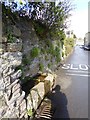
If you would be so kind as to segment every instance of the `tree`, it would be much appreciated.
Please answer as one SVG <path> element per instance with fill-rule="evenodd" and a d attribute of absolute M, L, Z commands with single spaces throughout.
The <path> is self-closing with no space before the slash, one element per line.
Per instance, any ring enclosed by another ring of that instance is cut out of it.
<path fill-rule="evenodd" d="M 73 33 L 73 38 L 76 39 L 78 37 L 74 34 Z"/>
<path fill-rule="evenodd" d="M 8 5 L 12 10 L 13 12 L 18 11 L 19 14 L 23 16 L 27 16 L 31 19 L 41 21 L 41 23 L 46 25 L 51 28 L 52 27 L 54 26 L 55 27 L 65 28 L 66 26 L 67 25 L 63 22 L 69 17 L 70 13 L 70 12 L 72 9 L 70 0 L 66 0 L 62 1 L 61 3 L 61 0 L 57 6 L 55 6 L 55 2 L 49 2 L 45 3 L 39 2 L 26 2 L 26 4 L 24 3 L 23 5 L 21 1 L 19 6 L 17 3 L 13 2 L 12 2 L 9 4 Z M 28 11 L 28 15 L 27 13 Z"/>
<path fill-rule="evenodd" d="M 19 5 L 17 3 L 13 2 L 12 1 L 9 5 L 8 3 L 8 6 L 14 14 L 16 11 L 19 15 L 20 16 L 28 16 L 28 18 L 32 20 L 33 21 L 34 21 L 44 28 L 49 29 L 46 31 L 48 32 L 48 30 L 51 31 L 52 31 L 52 34 L 53 32 L 55 36 L 55 33 L 57 37 L 58 35 L 60 36 L 59 32 L 60 34 L 60 32 L 63 33 L 65 28 L 67 28 L 67 20 L 70 15 L 71 15 L 70 12 L 72 9 L 71 1 L 69 0 L 63 0 L 65 1 L 60 1 L 58 5 L 56 6 L 55 7 L 55 2 L 48 2 L 44 3 L 40 2 L 27 2 L 23 4 L 22 3 L 21 1 L 20 4 L 20 8 L 16 7 Z"/>

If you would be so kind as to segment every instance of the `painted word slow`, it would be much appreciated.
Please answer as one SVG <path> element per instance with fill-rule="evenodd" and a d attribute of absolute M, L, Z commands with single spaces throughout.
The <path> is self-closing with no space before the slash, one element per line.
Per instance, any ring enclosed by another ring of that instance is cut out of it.
<path fill-rule="evenodd" d="M 81 64 L 77 65 L 73 64 L 63 64 L 62 68 L 68 70 L 68 69 L 75 70 L 82 70 L 86 71 L 90 69 L 90 66 L 89 65 Z"/>

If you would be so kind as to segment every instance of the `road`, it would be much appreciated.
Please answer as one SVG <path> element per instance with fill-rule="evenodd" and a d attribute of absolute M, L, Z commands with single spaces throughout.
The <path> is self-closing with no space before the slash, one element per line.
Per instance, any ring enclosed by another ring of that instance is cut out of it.
<path fill-rule="evenodd" d="M 68 58 L 64 64 L 60 67 L 59 68 L 56 72 L 57 76 L 56 83 L 56 87 L 53 91 L 52 96 L 54 96 L 50 98 L 55 109 L 54 118 L 88 118 L 88 80 L 90 77 L 90 66 L 88 62 L 90 58 L 89 59 L 90 53 L 89 51 L 85 51 L 84 49 L 80 48 L 80 46 L 76 46 L 73 52 Z"/>

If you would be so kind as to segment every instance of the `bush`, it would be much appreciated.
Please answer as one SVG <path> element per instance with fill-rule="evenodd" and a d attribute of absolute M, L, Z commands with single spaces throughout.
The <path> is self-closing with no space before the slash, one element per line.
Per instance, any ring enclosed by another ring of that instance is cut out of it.
<path fill-rule="evenodd" d="M 51 63 L 49 63 L 48 66 L 49 69 L 51 67 Z"/>
<path fill-rule="evenodd" d="M 43 71 L 44 67 L 45 66 L 41 63 L 39 63 L 39 70 L 42 71 Z"/>
<path fill-rule="evenodd" d="M 58 47 L 55 48 L 55 55 L 57 64 L 59 61 L 60 63 L 61 58 L 60 57 L 60 48 Z"/>
<path fill-rule="evenodd" d="M 74 39 L 72 38 L 66 38 L 64 42 L 65 48 L 65 53 L 66 57 L 72 50 L 74 45 Z"/>
<path fill-rule="evenodd" d="M 32 59 L 34 59 L 36 56 L 37 58 L 40 53 L 40 49 L 36 47 L 32 48 L 32 49 L 30 54 Z"/>
<path fill-rule="evenodd" d="M 62 52 L 62 57 L 64 57 L 64 52 Z"/>

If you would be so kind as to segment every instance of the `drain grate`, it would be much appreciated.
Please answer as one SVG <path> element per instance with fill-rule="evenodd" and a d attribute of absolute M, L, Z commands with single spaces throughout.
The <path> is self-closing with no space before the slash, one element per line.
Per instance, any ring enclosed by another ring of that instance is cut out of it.
<path fill-rule="evenodd" d="M 51 120 L 52 119 L 54 112 L 54 110 L 52 108 L 51 101 L 49 99 L 45 99 L 40 106 L 39 109 L 37 109 L 35 116 L 35 120 L 44 120 L 42 119 L 46 120 L 44 119 Z"/>

